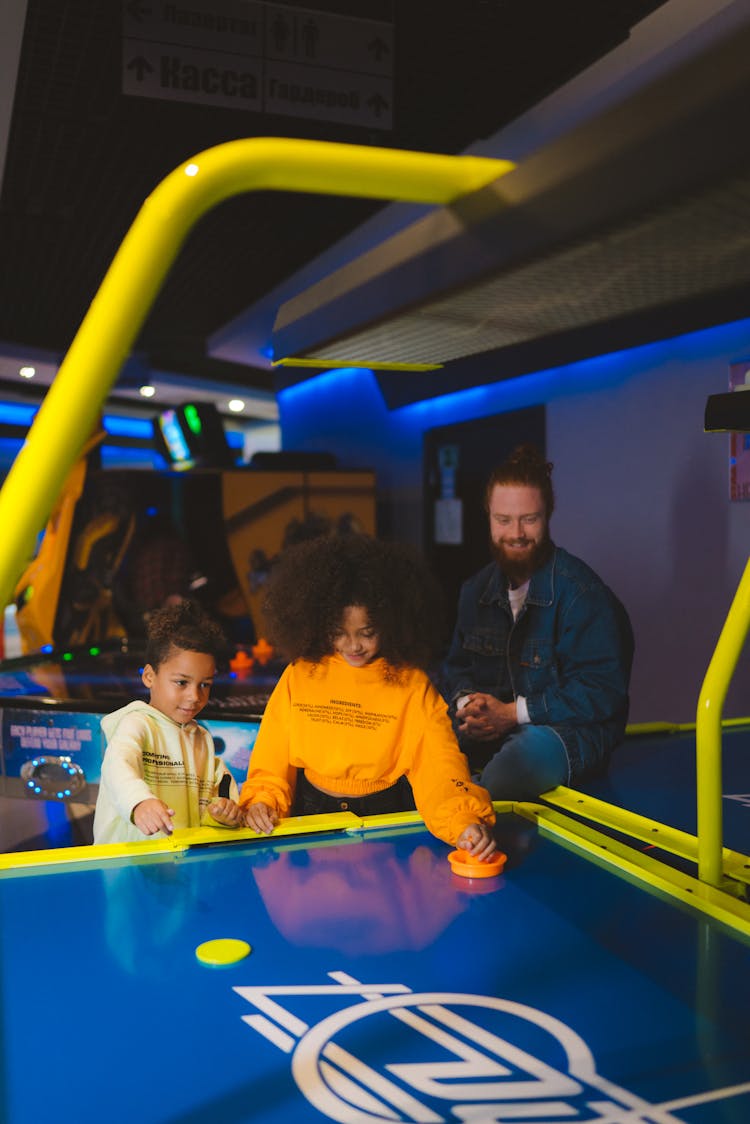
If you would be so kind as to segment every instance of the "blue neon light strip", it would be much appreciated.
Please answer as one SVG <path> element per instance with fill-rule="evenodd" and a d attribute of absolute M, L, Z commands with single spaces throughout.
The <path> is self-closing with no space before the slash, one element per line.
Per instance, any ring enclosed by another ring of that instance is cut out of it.
<path fill-rule="evenodd" d="M 166 463 L 153 448 L 129 448 L 112 445 L 102 445 L 100 451 L 102 468 L 146 468 L 150 469 L 167 467 Z"/>
<path fill-rule="evenodd" d="M 150 419 L 105 415 L 103 421 L 105 431 L 112 436 L 138 438 L 148 440 L 153 439 L 153 425 Z"/>
<path fill-rule="evenodd" d="M 0 424 L 29 426 L 32 422 L 39 406 L 28 406 L 10 403 L 2 403 L 0 406 Z"/>
<path fill-rule="evenodd" d="M 103 419 L 104 430 L 112 436 L 130 437 L 150 440 L 153 436 L 152 420 L 136 418 L 106 415 Z M 12 403 L 0 403 L 0 424 L 22 426 L 31 426 L 39 407 Z"/>
<path fill-rule="evenodd" d="M 128 448 L 120 446 L 104 445 L 100 448 L 102 467 L 107 468 L 131 468 L 164 469 L 168 467 L 166 463 L 154 449 L 144 448 Z M 8 470 L 23 446 L 23 440 L 15 438 L 0 438 L 0 472 Z"/>
<path fill-rule="evenodd" d="M 153 425 L 151 419 L 104 415 L 103 424 L 106 433 L 113 437 L 125 437 L 150 441 L 153 437 Z M 23 426 L 30 426 L 39 407 L 0 403 L 0 424 Z M 228 444 L 232 448 L 241 449 L 245 438 L 241 432 L 228 430 L 226 434 Z"/>

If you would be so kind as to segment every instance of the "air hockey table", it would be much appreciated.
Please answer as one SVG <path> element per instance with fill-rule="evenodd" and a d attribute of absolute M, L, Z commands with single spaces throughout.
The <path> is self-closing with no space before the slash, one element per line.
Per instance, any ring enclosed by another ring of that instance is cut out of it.
<path fill-rule="evenodd" d="M 535 805 L 498 804 L 497 840 L 508 859 L 500 875 L 467 879 L 451 869 L 448 846 L 428 834 L 415 813 L 361 820 L 350 814 L 290 820 L 271 838 L 220 829 L 177 832 L 171 839 L 112 847 L 84 847 L 0 856 L 0 984 L 2 1008 L 0 1119 L 9 1124 L 38 1124 L 42 1120 L 153 1124 L 332 1121 L 509 1122 L 597 1121 L 613 1124 L 745 1124 L 750 1118 L 750 940 L 715 919 L 645 887 L 547 832 Z M 219 947 L 218 963 L 205 953 Z"/>

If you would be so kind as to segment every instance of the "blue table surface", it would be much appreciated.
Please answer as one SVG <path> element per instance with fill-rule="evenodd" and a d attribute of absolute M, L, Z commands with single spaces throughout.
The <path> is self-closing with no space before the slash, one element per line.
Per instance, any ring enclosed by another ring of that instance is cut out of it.
<path fill-rule="evenodd" d="M 171 855 L 0 875 L 2 1050 L 0 1118 L 8 1124 L 37 1124 L 41 1121 L 180 1124 L 321 1121 L 597 1121 L 701 1124 L 750 1121 L 749 945 L 688 908 L 670 904 L 538 834 L 535 826 L 511 814 L 499 817 L 497 837 L 510 859 L 502 876 L 469 882 L 450 871 L 447 846 L 418 827 L 221 844 Z M 207 968 L 194 955 L 199 943 L 221 937 L 241 938 L 253 947 L 250 956 L 231 967 Z"/>

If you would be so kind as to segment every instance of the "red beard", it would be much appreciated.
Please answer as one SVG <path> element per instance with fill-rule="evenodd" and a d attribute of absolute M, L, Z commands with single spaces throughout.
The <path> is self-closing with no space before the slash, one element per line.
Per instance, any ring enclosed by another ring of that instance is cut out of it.
<path fill-rule="evenodd" d="M 554 547 L 548 533 L 537 543 L 531 543 L 528 539 L 529 547 L 521 556 L 515 553 L 508 554 L 503 543 L 490 542 L 493 558 L 512 587 L 517 587 L 524 584 L 548 559 Z"/>

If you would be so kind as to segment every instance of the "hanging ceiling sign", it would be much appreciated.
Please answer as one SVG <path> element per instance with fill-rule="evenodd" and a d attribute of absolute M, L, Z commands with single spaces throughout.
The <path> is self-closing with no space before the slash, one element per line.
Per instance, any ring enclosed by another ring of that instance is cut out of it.
<path fill-rule="evenodd" d="M 390 23 L 249 0 L 215 0 L 186 4 L 133 0 L 123 0 L 122 90 L 125 95 L 198 103 L 261 113 L 309 118 L 384 130 L 393 127 L 393 27 Z"/>

